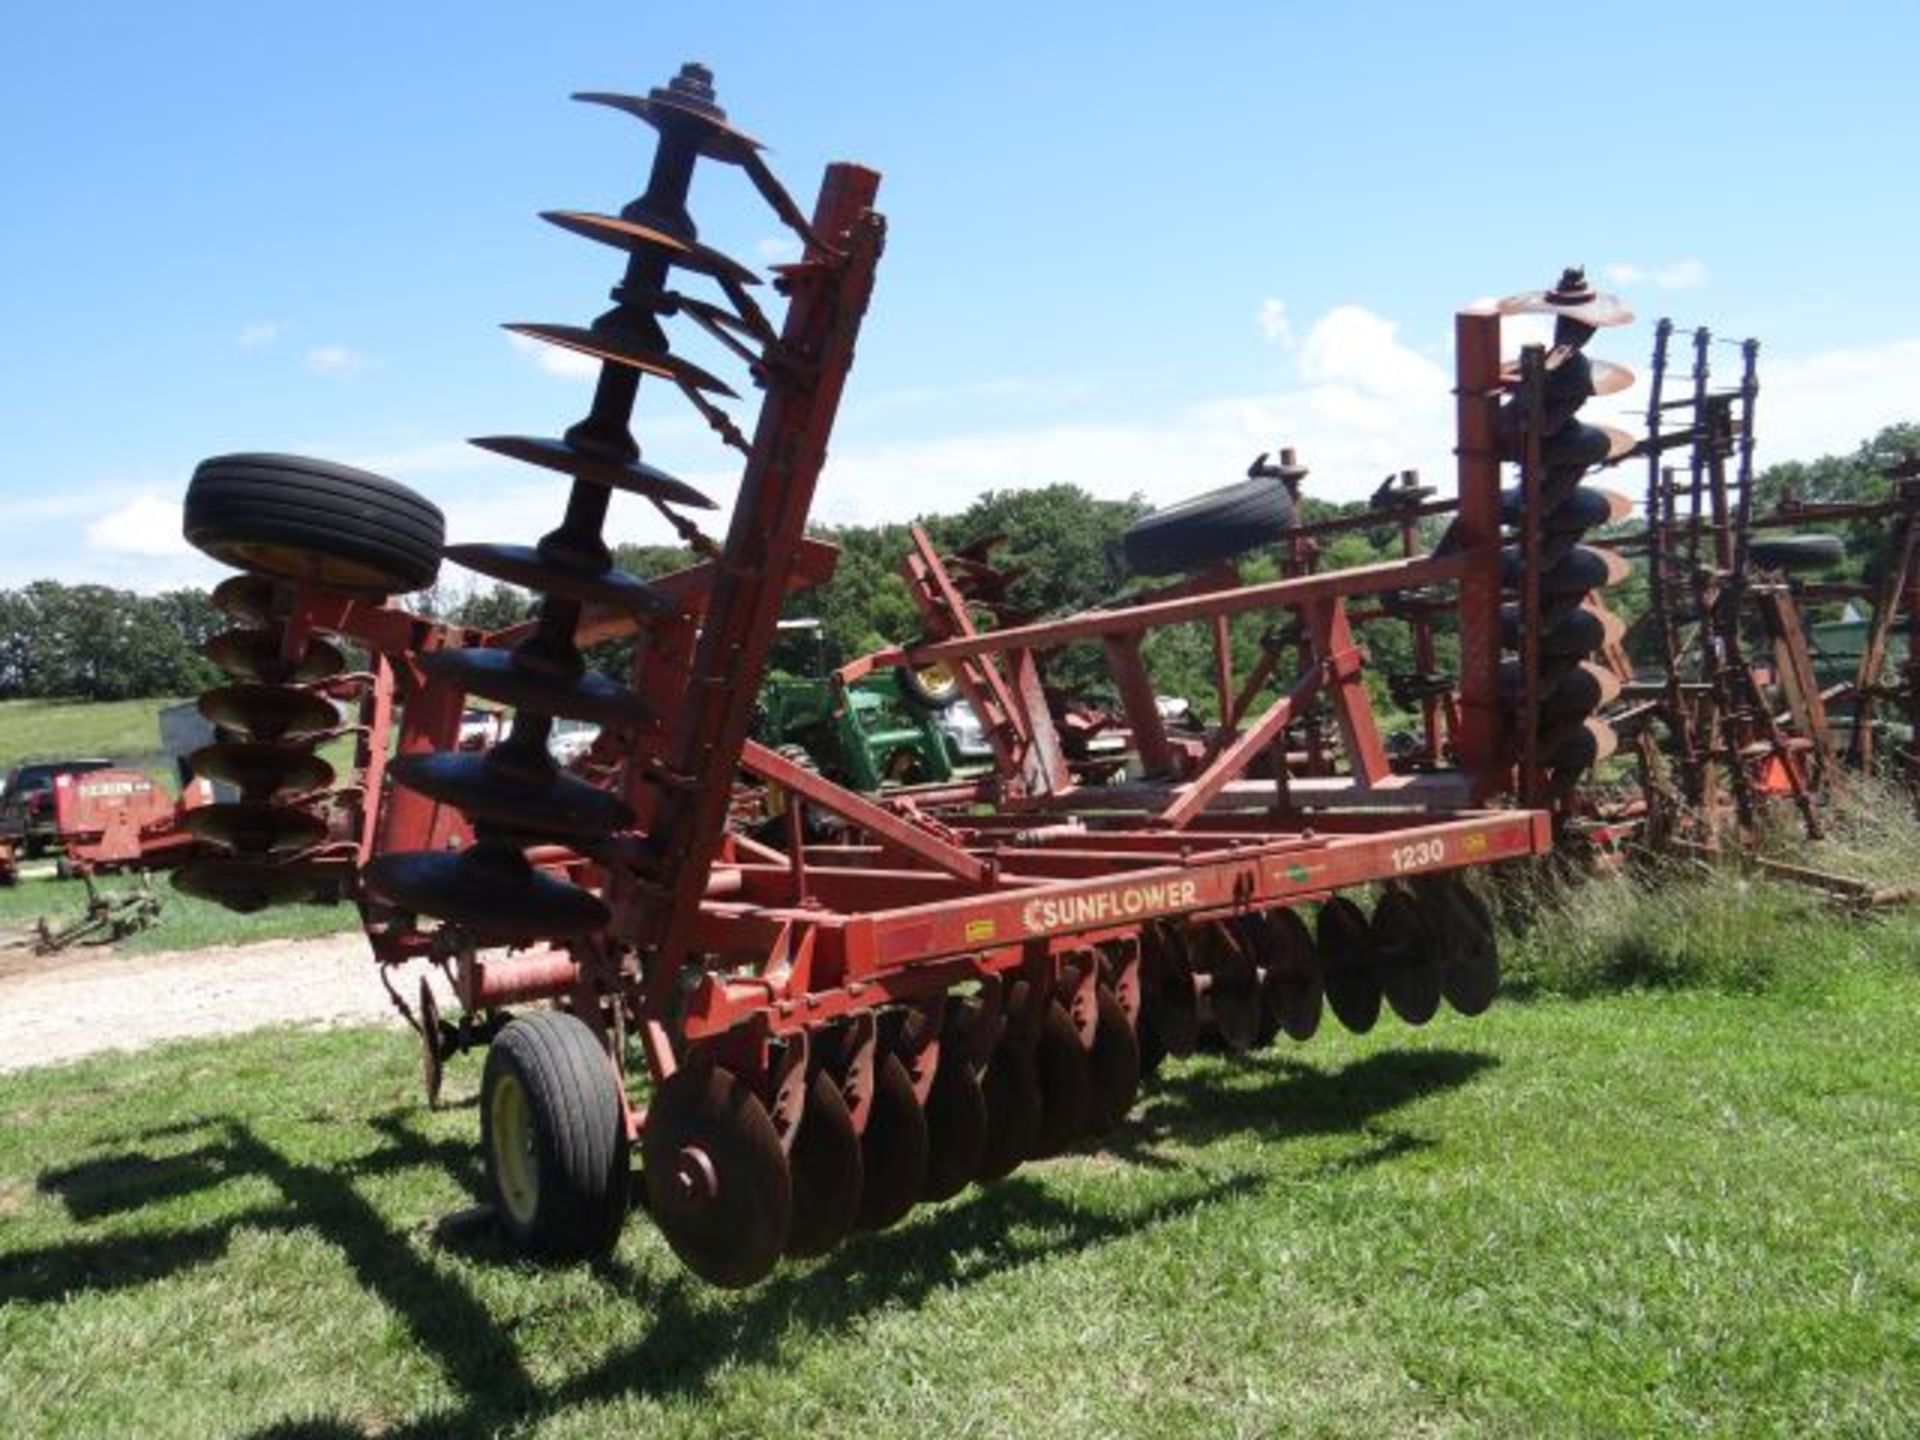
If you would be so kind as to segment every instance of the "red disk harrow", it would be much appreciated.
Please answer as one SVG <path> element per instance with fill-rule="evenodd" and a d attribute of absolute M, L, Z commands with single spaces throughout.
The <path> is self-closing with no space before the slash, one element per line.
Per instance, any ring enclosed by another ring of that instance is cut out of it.
<path fill-rule="evenodd" d="M 240 796 L 193 813 L 201 854 L 175 874 L 181 888 L 242 909 L 340 895 L 357 902 L 382 971 L 424 957 L 442 977 L 417 995 L 431 1094 L 454 1051 L 485 1047 L 480 1116 L 490 1196 L 502 1228 L 525 1248 L 563 1258 L 607 1251 L 624 1222 L 636 1142 L 646 1207 L 682 1260 L 713 1284 L 750 1285 L 786 1255 L 806 1256 L 1119 1125 L 1161 1058 L 1212 1041 L 1235 1050 L 1312 1035 L 1326 1006 L 1349 1028 L 1484 1009 L 1498 985 L 1492 924 L 1461 872 L 1548 849 L 1558 795 L 1608 744 L 1592 713 L 1608 696 L 1589 656 L 1610 634 L 1590 590 L 1613 576 L 1614 557 L 1578 544 L 1581 528 L 1613 512 L 1578 482 L 1617 447 L 1571 416 L 1594 387 L 1581 346 L 1614 312 L 1574 274 L 1516 307 L 1555 314 L 1561 333 L 1503 371 L 1498 308 L 1461 314 L 1459 495 L 1449 536 L 1434 553 L 1319 574 L 1296 533 L 1282 579 L 1244 586 L 1225 558 L 1182 553 L 1188 577 L 1138 604 L 1042 622 L 1012 615 L 985 545 L 944 558 L 921 535 L 906 563 L 928 638 L 880 660 L 950 668 L 995 746 L 995 773 L 967 784 L 861 797 L 749 740 L 750 721 L 783 599 L 831 575 L 836 552 L 804 529 L 883 245 L 873 172 L 829 166 L 810 215 L 793 202 L 715 100 L 708 72 L 692 64 L 648 96 L 580 95 L 649 123 L 658 140 L 645 193 L 615 216 L 566 210 L 544 218 L 625 256 L 612 307 L 590 324 L 512 327 L 600 362 L 590 412 L 559 438 L 489 436 L 474 443 L 567 479 L 564 518 L 539 542 L 445 545 L 436 508 L 381 476 L 288 455 L 224 455 L 198 468 L 185 501 L 188 539 L 241 571 L 215 595 L 238 625 L 211 648 L 234 680 L 201 702 L 224 736 L 194 763 Z M 1413 622 L 1457 637 L 1461 673 L 1420 690 L 1428 742 L 1413 769 L 1393 768 L 1371 711 L 1348 606 Z M 744 460 L 724 540 L 695 523 L 708 498 L 642 460 L 629 425 L 643 379 L 677 389 Z M 1100 784 L 1069 763 L 1040 673 L 1048 653 L 1076 643 L 1103 648 L 1139 762 Z M 685 201 L 698 165 L 739 168 L 803 245 L 763 309 L 754 273 L 699 240 Z M 1140 646 L 1155 627 L 1197 624 L 1216 637 L 1221 722 L 1194 738 L 1167 734 Z M 391 601 L 431 582 L 442 559 L 539 593 L 535 619 L 497 634 L 449 627 Z M 684 571 L 644 580 L 618 571 L 601 535 L 615 491 L 652 504 L 702 559 Z M 725 410 L 735 390 L 669 349 L 668 321 L 690 321 L 739 359 L 764 394 L 750 431 Z M 785 846 L 760 843 L 728 824 L 743 771 L 790 792 Z M 549 755 L 557 718 L 600 725 L 592 766 L 573 774 Z M 511 729 L 489 749 L 459 744 L 469 696 L 512 708 Z M 1276 627 L 1253 673 L 1233 674 L 1228 622 L 1257 613 Z M 587 669 L 581 647 L 626 635 L 637 641 L 629 685 Z M 1270 520 L 1296 477 L 1270 467 L 1250 480 Z M 315 749 L 344 733 L 356 752 L 344 785 Z M 808 834 L 808 809 L 839 816 L 828 842 Z M 1518 463 L 1521 484 L 1502 495 L 1501 463 Z"/>

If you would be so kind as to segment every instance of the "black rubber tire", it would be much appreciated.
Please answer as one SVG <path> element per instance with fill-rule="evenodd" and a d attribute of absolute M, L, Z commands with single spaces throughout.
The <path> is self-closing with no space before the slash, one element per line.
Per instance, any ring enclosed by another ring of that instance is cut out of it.
<path fill-rule="evenodd" d="M 1136 574 L 1150 576 L 1182 574 L 1197 571 L 1274 541 L 1297 523 L 1294 503 L 1282 482 L 1263 476 L 1211 491 L 1149 514 L 1134 522 L 1122 535 L 1122 548 L 1128 567 Z"/>
<path fill-rule="evenodd" d="M 952 669 L 943 662 L 925 668 L 939 672 L 946 678 L 943 685 L 929 680 L 922 669 L 911 665 L 903 665 L 896 668 L 897 679 L 904 693 L 916 703 L 927 709 L 935 711 L 943 710 L 960 698 L 958 679 Z"/>
<path fill-rule="evenodd" d="M 499 1226 L 518 1249 L 562 1261 L 608 1255 L 616 1246 L 628 1208 L 629 1148 L 619 1080 L 596 1034 L 582 1019 L 557 1011 L 534 1011 L 514 1019 L 488 1046 L 481 1092 L 482 1145 L 488 1187 Z M 509 1078 L 518 1083 L 531 1109 L 536 1198 L 531 1214 L 518 1218 L 503 1197 L 494 1141 L 496 1091 Z"/>
<path fill-rule="evenodd" d="M 1798 535 L 1773 535 L 1753 539 L 1749 546 L 1749 558 L 1754 565 L 1764 570 L 1787 571 L 1822 569 L 1840 563 L 1845 557 L 1844 543 L 1839 536 L 1815 533 Z"/>
<path fill-rule="evenodd" d="M 197 466 L 185 499 L 183 534 L 192 545 L 224 564 L 278 580 L 310 583 L 347 595 L 381 597 L 418 590 L 434 583 L 444 543 L 444 517 L 437 506 L 408 488 L 384 477 L 343 465 L 289 455 L 237 454 L 210 458 Z"/>

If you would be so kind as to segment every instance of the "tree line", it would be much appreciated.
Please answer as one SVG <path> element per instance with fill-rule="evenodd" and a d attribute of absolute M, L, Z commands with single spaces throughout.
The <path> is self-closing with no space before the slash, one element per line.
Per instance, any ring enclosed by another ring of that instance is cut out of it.
<path fill-rule="evenodd" d="M 69 585 L 53 580 L 37 580 L 17 589 L 0 590 L 0 699 L 37 698 L 108 700 L 183 695 L 220 683 L 221 673 L 199 653 L 205 641 L 231 624 L 213 607 L 204 589 L 178 589 L 151 596 L 94 584 Z"/>
<path fill-rule="evenodd" d="M 229 624 L 198 589 L 144 596 L 107 587 L 43 580 L 0 593 L 0 698 L 76 698 L 102 700 L 190 694 L 219 682 L 219 674 L 199 653 L 206 639 Z M 995 562 L 1019 573 L 1006 598 L 1012 610 L 1041 618 L 1123 600 L 1158 583 L 1129 577 L 1119 559 L 1121 535 L 1148 508 L 1141 499 L 1105 500 L 1065 483 L 1032 489 L 986 491 L 955 512 L 922 519 L 936 545 L 949 550 L 1000 534 Z M 826 584 L 788 598 L 785 615 L 819 619 L 829 665 L 916 637 L 921 622 L 898 568 L 910 545 L 906 524 L 816 528 L 816 534 L 841 548 L 837 571 Z M 1887 427 L 1850 454 L 1772 466 L 1756 479 L 1756 510 L 1763 513 L 1788 494 L 1805 501 L 1868 501 L 1885 496 L 1890 484 L 1879 472 L 1920 446 L 1920 424 Z M 482 629 L 500 629 L 531 614 L 532 596 L 503 585 L 463 584 L 451 566 L 433 589 L 408 600 L 409 607 Z M 1208 713 L 1213 685 L 1209 633 L 1198 625 L 1157 630 L 1147 644 L 1146 659 L 1162 691 L 1186 695 Z M 1875 581 L 1890 560 L 1891 528 L 1875 521 L 1830 527 L 1846 541 L 1846 561 L 1830 578 Z M 1322 568 L 1342 568 L 1399 555 L 1398 526 L 1385 523 L 1333 536 L 1322 549 Z M 1369 678 L 1385 704 L 1384 676 L 1414 668 L 1407 627 L 1375 621 L 1359 627 L 1372 659 Z M 1068 691 L 1112 698 L 1099 648 L 1080 645 L 1050 658 L 1048 677 Z M 650 577 L 691 564 L 691 551 L 669 546 L 622 546 L 617 561 L 631 573 Z M 1243 674 L 1254 664 L 1277 617 L 1238 617 L 1231 626 L 1236 672 Z M 1647 606 L 1644 574 L 1607 593 L 1608 603 L 1631 623 Z M 632 641 L 597 647 L 589 656 L 595 667 L 622 679 L 631 673 Z M 775 652 L 774 665 L 796 671 L 819 661 L 797 642 Z M 1337 506 L 1308 498 L 1303 507 L 1308 521 L 1365 510 L 1364 501 Z M 1278 572 L 1272 555 L 1253 555 L 1241 567 L 1250 580 L 1272 579 Z M 1642 485 L 1637 469 L 1598 482 L 1635 491 Z M 1453 665 L 1452 637 L 1442 627 L 1439 668 Z M 1433 544 L 1442 522 L 1424 521 L 1422 541 Z"/>

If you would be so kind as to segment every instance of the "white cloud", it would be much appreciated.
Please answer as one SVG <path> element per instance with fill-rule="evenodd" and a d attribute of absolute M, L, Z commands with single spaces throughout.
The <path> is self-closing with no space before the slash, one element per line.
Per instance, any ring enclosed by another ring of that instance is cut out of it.
<path fill-rule="evenodd" d="M 392 478 L 410 480 L 417 476 L 473 471 L 508 464 L 462 439 L 422 443 L 404 448 L 372 452 L 347 459 L 344 463 Z"/>
<path fill-rule="evenodd" d="M 1689 257 L 1663 267 L 1645 267 L 1629 262 L 1619 262 L 1607 265 L 1605 273 L 1613 283 L 1625 286 L 1646 284 L 1663 290 L 1679 290 L 1695 288 L 1705 283 L 1708 277 L 1705 264 L 1697 258 Z"/>
<path fill-rule="evenodd" d="M 1445 396 L 1450 382 L 1446 371 L 1431 360 L 1397 341 L 1395 324 L 1363 307 L 1349 304 L 1337 307 L 1313 325 L 1300 349 L 1298 367 L 1302 378 L 1315 384 L 1351 388 L 1385 400 L 1429 400 Z"/>
<path fill-rule="evenodd" d="M 1294 348 L 1295 341 L 1285 304 L 1279 299 L 1271 297 L 1264 299 L 1255 317 L 1263 336 L 1269 341 L 1290 349 Z"/>
<path fill-rule="evenodd" d="M 339 377 L 354 375 L 367 369 L 372 362 L 369 357 L 344 345 L 334 344 L 312 348 L 306 353 L 307 368 L 317 374 Z"/>
<path fill-rule="evenodd" d="M 151 493 L 143 493 L 130 501 L 100 515 L 85 526 L 84 537 L 86 548 L 91 551 L 138 557 L 170 557 L 191 553 L 181 533 L 181 508 L 178 500 L 165 500 Z"/>
<path fill-rule="evenodd" d="M 255 321 L 244 325 L 236 337 L 236 343 L 241 349 L 252 350 L 264 348 L 271 345 L 279 338 L 281 331 L 277 323 L 269 321 Z"/>
<path fill-rule="evenodd" d="M 797 237 L 783 234 L 764 237 L 756 242 L 756 251 L 765 264 L 780 264 L 796 262 L 801 258 L 802 250 Z"/>
<path fill-rule="evenodd" d="M 1161 505 L 1237 480 L 1254 454 L 1292 445 L 1312 471 L 1306 493 L 1333 501 L 1362 498 L 1388 473 L 1413 466 L 1445 496 L 1454 490 L 1451 370 L 1403 340 L 1392 321 L 1359 305 L 1345 305 L 1305 327 L 1292 354 L 1292 379 L 1265 391 L 1217 396 L 1119 419 L 1087 418 L 1083 408 L 1100 392 L 1063 382 L 1043 395 L 1053 423 L 944 434 L 928 428 L 909 440 L 865 440 L 860 411 L 845 413 L 817 497 L 814 519 L 830 523 L 873 523 L 961 509 L 984 490 L 1074 482 L 1110 499 L 1137 493 Z M 179 539 L 178 497 L 161 473 L 119 477 L 13 503 L 0 534 L 0 585 L 47 574 L 53 556 L 62 580 L 104 582 L 145 591 L 217 581 L 222 572 Z M 1909 377 L 1920 372 L 1920 337 L 1792 356 L 1763 352 L 1758 423 L 1761 464 L 1847 452 L 1886 424 L 1916 416 Z M 408 438 L 383 450 L 309 435 L 289 448 L 343 458 L 415 486 L 444 507 L 452 540 L 531 540 L 553 528 L 565 508 L 567 478 L 506 461 L 455 440 Z M 722 536 L 740 470 L 698 423 L 667 411 L 642 425 L 652 459 L 720 501 L 721 512 L 693 517 L 710 533 Z M 1638 432 L 1644 408 L 1644 351 L 1650 324 L 1598 336 L 1592 353 L 1643 372 L 1634 389 L 1590 402 L 1584 417 Z M 663 541 L 672 536 L 651 508 L 628 496 L 616 496 L 607 530 L 611 540 Z M 1506 354 L 1548 334 L 1541 317 L 1515 317 L 1502 326 Z M 1638 464 L 1615 476 L 1612 487 L 1633 493 L 1645 479 Z M 1023 393 L 1027 382 L 989 382 Z"/>
<path fill-rule="evenodd" d="M 1913 377 L 1920 372 L 1920 337 L 1820 352 L 1803 357 L 1771 356 L 1762 349 L 1759 368 L 1760 389 L 1755 418 L 1757 449 L 1762 464 L 1814 459 L 1827 454 L 1847 454 L 1886 425 L 1920 419 L 1920 396 L 1916 396 Z"/>
<path fill-rule="evenodd" d="M 581 352 L 550 344 L 516 332 L 509 332 L 507 337 L 515 350 L 531 359 L 540 369 L 548 374 L 571 380 L 595 379 L 600 371 L 600 362 Z"/>
<path fill-rule="evenodd" d="M 1075 482 L 1108 499 L 1138 494 L 1161 505 L 1239 479 L 1256 453 L 1292 445 L 1314 472 L 1307 491 L 1326 499 L 1364 497 L 1389 471 L 1418 466 L 1449 489 L 1452 436 L 1451 377 L 1443 367 L 1399 341 L 1393 323 L 1359 305 L 1331 311 L 1310 327 L 1295 353 L 1299 383 L 1270 393 L 1222 397 L 1186 404 L 1161 417 L 1109 423 L 1070 423 L 879 444 L 860 444 L 842 438 L 831 454 L 819 493 L 818 518 L 835 523 L 865 523 L 959 509 L 983 490 Z"/>

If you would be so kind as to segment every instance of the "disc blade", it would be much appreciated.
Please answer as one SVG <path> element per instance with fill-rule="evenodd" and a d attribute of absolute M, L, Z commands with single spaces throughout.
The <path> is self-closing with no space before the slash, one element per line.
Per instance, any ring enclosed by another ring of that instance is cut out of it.
<path fill-rule="evenodd" d="M 1096 987 L 1097 1021 L 1094 1040 L 1089 1056 L 1091 1090 L 1086 1132 L 1094 1137 L 1106 1136 L 1123 1121 L 1137 1099 L 1140 1081 L 1140 1051 L 1133 1027 L 1119 999 L 1105 984 Z"/>
<path fill-rule="evenodd" d="M 1541 748 L 1545 765 L 1558 776 L 1571 779 L 1614 754 L 1618 747 L 1618 737 L 1611 725 L 1596 717 L 1587 717 L 1576 724 L 1554 731 L 1544 738 Z"/>
<path fill-rule="evenodd" d="M 764 148 L 758 140 L 733 126 L 716 106 L 684 103 L 671 88 L 656 87 L 645 97 L 608 92 L 577 92 L 571 97 L 579 102 L 607 106 L 644 120 L 660 129 L 689 126 L 695 129 L 699 154 L 724 163 L 743 164 L 749 153 Z"/>
<path fill-rule="evenodd" d="M 340 716 L 332 702 L 313 692 L 282 686 L 242 682 L 205 692 L 198 701 L 199 712 L 218 727 L 236 732 L 256 741 L 296 740 L 314 736 L 337 726 Z"/>
<path fill-rule="evenodd" d="M 1500 980 L 1496 934 L 1492 917 L 1479 897 L 1465 883 L 1449 882 L 1432 888 L 1428 902 L 1430 918 L 1444 936 L 1441 988 L 1446 1002 L 1463 1016 L 1476 1016 L 1486 1011 L 1497 996 Z"/>
<path fill-rule="evenodd" d="M 928 1160 L 928 1128 L 908 1071 L 897 1055 L 889 1054 L 877 1062 L 874 1071 L 874 1098 L 862 1137 L 863 1183 L 856 1219 L 856 1228 L 866 1231 L 884 1230 L 904 1218 L 923 1192 Z"/>
<path fill-rule="evenodd" d="M 770 1273 L 787 1245 L 792 1219 L 792 1176 L 777 1134 L 764 1106 L 748 1087 L 725 1068 L 695 1060 L 663 1081 L 648 1109 L 642 1141 L 649 1210 L 676 1255 L 699 1277 L 721 1288 L 745 1288 Z"/>
<path fill-rule="evenodd" d="M 289 854 L 312 847 L 327 835 L 326 822 L 311 812 L 283 804 L 241 801 L 200 806 L 185 812 L 180 818 L 181 827 L 200 841 L 224 846 L 246 855 Z"/>
<path fill-rule="evenodd" d="M 1233 1051 L 1244 1052 L 1253 1046 L 1259 1034 L 1263 1004 L 1257 968 L 1225 923 L 1209 923 L 1196 926 L 1191 933 L 1195 967 L 1205 1002 L 1207 1017 L 1223 1042 Z"/>
<path fill-rule="evenodd" d="M 508 650 L 473 648 L 430 652 L 421 657 L 422 667 L 428 674 L 473 695 L 543 714 L 618 727 L 644 724 L 653 717 L 653 709 L 640 695 L 593 671 L 583 670 L 574 675 L 557 674 L 527 665 Z"/>
<path fill-rule="evenodd" d="M 1611 670 L 1589 661 L 1578 661 L 1543 677 L 1538 690 L 1539 713 L 1544 719 L 1559 720 L 1591 714 L 1616 699 L 1623 683 Z M 1523 693 L 1522 663 L 1515 657 L 1502 661 L 1501 680 L 1503 694 L 1510 703 L 1518 703 Z"/>
<path fill-rule="evenodd" d="M 333 783 L 336 773 L 331 765 L 304 745 L 261 742 L 224 742 L 202 747 L 191 753 L 187 762 L 193 773 L 200 778 L 237 787 L 246 798 L 262 800 L 324 789 Z"/>
<path fill-rule="evenodd" d="M 989 1139 L 989 1118 L 982 1085 L 973 1068 L 955 1047 L 944 1047 L 924 1109 L 929 1137 L 929 1154 L 922 1199 L 937 1202 L 956 1195 L 977 1176 Z"/>
<path fill-rule="evenodd" d="M 502 748 L 483 753 L 456 752 L 403 756 L 390 763 L 389 774 L 407 788 L 454 807 L 479 820 L 492 821 L 528 833 L 561 838 L 595 839 L 629 826 L 633 814 L 619 797 L 559 771 L 550 763 L 524 772 L 502 757 Z"/>
<path fill-rule="evenodd" d="M 1546 659 L 1567 659 L 1594 654 L 1622 640 L 1626 632 L 1625 621 L 1592 600 L 1568 612 L 1552 624 L 1543 626 L 1539 639 L 1540 655 Z M 1506 648 L 1517 650 L 1520 646 L 1522 615 L 1518 603 L 1509 602 L 1501 608 L 1502 642 Z"/>
<path fill-rule="evenodd" d="M 419 1020 L 422 1045 L 423 1080 L 429 1110 L 438 1110 L 444 1078 L 445 1054 L 442 1048 L 438 1006 L 428 977 L 422 976 L 419 989 Z"/>
<path fill-rule="evenodd" d="M 631 338 L 610 332 L 569 325 L 516 322 L 503 326 L 509 331 L 609 362 L 729 398 L 738 398 L 738 393 L 714 375 L 668 351 L 653 349 Z"/>
<path fill-rule="evenodd" d="M 1563 360 L 1556 363 L 1556 355 L 1578 356 L 1585 361 L 1590 394 L 1597 397 L 1609 396 L 1630 389 L 1634 380 L 1634 372 L 1626 366 L 1605 360 L 1586 356 L 1584 352 L 1566 347 L 1556 347 L 1548 353 L 1548 370 L 1549 376 L 1568 362 Z M 1502 361 L 1499 380 L 1504 388 L 1518 387 L 1521 378 L 1519 361 L 1515 359 Z"/>
<path fill-rule="evenodd" d="M 988 1117 L 988 1138 L 978 1166 L 977 1180 L 986 1181 L 1004 1178 L 1034 1153 L 1038 1142 L 1043 1100 L 1037 1068 L 1031 1051 L 1004 1037 L 996 1046 L 981 1084 Z"/>
<path fill-rule="evenodd" d="M 1633 312 L 1617 296 L 1588 289 L 1583 292 L 1557 290 L 1531 291 L 1508 296 L 1497 302 L 1497 307 L 1503 315 L 1536 313 L 1553 314 L 1597 329 L 1623 325 L 1632 322 Z"/>
<path fill-rule="evenodd" d="M 1248 912 L 1235 918 L 1233 923 L 1243 948 L 1254 964 L 1259 991 L 1259 1021 L 1252 1048 L 1263 1049 L 1271 1046 L 1280 1033 L 1278 1014 L 1267 1000 L 1266 981 L 1268 937 L 1265 916 L 1258 912 Z M 1400 677 L 1389 677 L 1389 687 Z M 1407 703 L 1400 700 L 1396 691 L 1396 703 Z M 1421 677 L 1408 677 L 1417 683 Z M 1416 700 L 1409 708 L 1418 708 Z"/>
<path fill-rule="evenodd" d="M 1313 936 L 1297 912 L 1289 907 L 1269 911 L 1265 917 L 1269 933 L 1263 981 L 1267 1003 L 1283 1032 L 1297 1042 L 1307 1041 L 1317 1032 L 1324 1003 L 1324 985 L 1319 957 L 1314 947 Z"/>
<path fill-rule="evenodd" d="M 569 232 L 635 254 L 661 253 L 676 262 L 693 254 L 693 244 L 665 231 L 633 221 L 592 212 L 560 211 L 542 211 L 539 218 Z"/>
<path fill-rule="evenodd" d="M 369 889 L 400 909 L 456 923 L 503 942 L 563 939 L 604 931 L 610 920 L 609 910 L 596 895 L 534 869 L 520 852 L 497 842 L 483 842 L 463 851 L 395 852 L 378 857 L 365 868 L 364 879 Z"/>
<path fill-rule="evenodd" d="M 188 862 L 172 871 L 172 884 L 182 893 L 220 905 L 239 914 L 251 914 L 276 905 L 296 903 L 313 898 L 329 872 L 340 867 L 322 868 L 304 860 L 281 863 L 246 857 L 217 856 Z"/>
<path fill-rule="evenodd" d="M 475 437 L 468 442 L 492 453 L 562 473 L 583 481 L 669 503 L 709 510 L 717 509 L 717 504 L 700 491 L 673 476 L 636 459 L 621 460 L 594 455 L 576 448 L 564 439 L 516 436 Z"/>
<path fill-rule="evenodd" d="M 799 1127 L 788 1155 L 792 1187 L 792 1218 L 784 1253 L 799 1259 L 822 1256 L 837 1246 L 853 1229 L 863 1186 L 862 1146 L 838 1084 L 823 1069 L 811 1078 Z"/>
<path fill-rule="evenodd" d="M 514 544 L 472 543 L 445 547 L 444 557 L 475 572 L 524 588 L 642 616 L 657 616 L 671 613 L 677 608 L 664 593 L 634 576 L 614 568 L 590 574 L 552 562 L 535 547 Z"/>
<path fill-rule="evenodd" d="M 261 576 L 242 574 L 228 577 L 215 587 L 210 596 L 211 603 L 222 613 L 244 625 L 256 627 L 271 627 L 275 622 L 276 583 Z"/>
<path fill-rule="evenodd" d="M 1170 924 L 1159 924 L 1143 930 L 1143 979 L 1142 1030 L 1149 1035 L 1145 1049 L 1160 1049 L 1177 1057 L 1191 1054 L 1198 1040 L 1199 1024 L 1198 997 L 1183 930 Z"/>
<path fill-rule="evenodd" d="M 1573 530 L 1584 531 L 1619 521 L 1631 514 L 1633 502 L 1626 495 L 1601 487 L 1582 484 L 1548 507 L 1542 519 L 1542 530 Z M 1503 490 L 1501 498 L 1501 517 L 1504 524 L 1519 525 L 1523 509 L 1521 487 L 1515 486 Z"/>
<path fill-rule="evenodd" d="M 271 684 L 303 684 L 329 679 L 345 671 L 345 655 L 329 641 L 310 636 L 299 659 L 289 662 L 281 657 L 281 635 L 273 628 L 227 630 L 210 638 L 202 647 L 203 656 L 235 679 Z"/>
<path fill-rule="evenodd" d="M 1035 1158 L 1053 1157 L 1087 1133 L 1092 1101 L 1091 1060 L 1066 1009 L 1056 1000 L 1049 1000 L 1043 1016 L 1041 1031 L 1034 1058 L 1039 1077 L 1041 1096 L 1041 1117 Z"/>
<path fill-rule="evenodd" d="M 1362 911 L 1348 898 L 1336 895 L 1322 904 L 1316 924 L 1316 946 L 1321 959 L 1327 1005 L 1345 1029 L 1357 1034 L 1371 1030 L 1377 1021 L 1382 1000 L 1381 983 L 1373 968 L 1368 951 L 1368 924 Z"/>
<path fill-rule="evenodd" d="M 1387 1003 L 1405 1023 L 1418 1027 L 1430 1021 L 1440 1005 L 1442 968 L 1440 946 L 1414 896 L 1404 889 L 1390 889 L 1380 898 L 1369 928 L 1369 955 Z"/>
<path fill-rule="evenodd" d="M 1543 571 L 1539 580 L 1542 596 L 1558 597 L 1577 596 L 1619 583 L 1632 572 L 1629 563 L 1616 552 L 1592 546 L 1576 545 L 1555 563 Z M 1502 549 L 1503 584 L 1511 588 L 1518 587 L 1523 576 L 1519 547 L 1510 545 Z"/>

